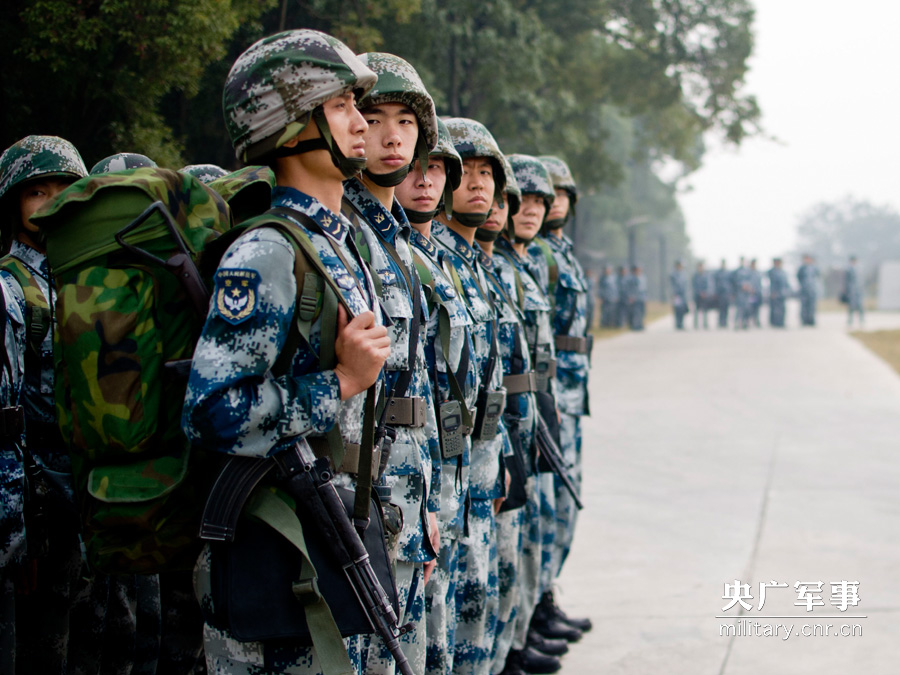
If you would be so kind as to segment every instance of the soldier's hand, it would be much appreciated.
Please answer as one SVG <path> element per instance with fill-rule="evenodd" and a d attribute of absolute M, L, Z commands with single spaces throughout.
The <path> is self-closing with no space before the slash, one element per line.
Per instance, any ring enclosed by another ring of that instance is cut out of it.
<path fill-rule="evenodd" d="M 374 314 L 370 311 L 363 312 L 349 321 L 344 306 L 338 306 L 338 327 L 335 345 L 335 352 L 338 362 L 334 370 L 339 382 L 341 400 L 345 400 L 367 389 L 375 382 L 390 352 L 390 340 L 386 328 L 376 324 Z"/>
<path fill-rule="evenodd" d="M 428 536 L 433 549 L 438 554 L 440 550 L 440 536 L 437 515 L 433 512 L 428 512 L 428 518 L 430 527 L 429 528 Z M 437 558 L 432 560 L 425 562 L 423 567 L 424 577 L 424 583 L 427 584 L 431 574 L 437 565 Z"/>

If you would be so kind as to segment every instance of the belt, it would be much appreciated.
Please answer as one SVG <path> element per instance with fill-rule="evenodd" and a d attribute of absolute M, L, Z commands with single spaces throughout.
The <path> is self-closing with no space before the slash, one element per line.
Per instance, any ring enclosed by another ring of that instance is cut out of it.
<path fill-rule="evenodd" d="M 516 375 L 508 375 L 503 378 L 503 385 L 506 389 L 508 394 L 517 394 L 537 391 L 537 374 L 533 371 Z"/>
<path fill-rule="evenodd" d="M 5 439 L 18 439 L 23 432 L 25 427 L 24 410 L 23 406 L 17 406 L 13 407 L 5 407 L 0 410 L 0 435 Z"/>
<path fill-rule="evenodd" d="M 567 351 L 582 354 L 590 354 L 593 344 L 593 336 L 578 337 L 555 335 L 555 346 L 557 351 Z"/>
<path fill-rule="evenodd" d="M 390 426 L 406 426 L 416 428 L 424 426 L 426 421 L 427 413 L 427 403 L 425 397 L 406 397 L 402 398 L 391 398 L 388 402 L 388 408 L 385 418 L 385 423 Z"/>
<path fill-rule="evenodd" d="M 538 378 L 551 378 L 556 376 L 557 372 L 557 363 L 556 359 L 550 359 L 546 361 L 537 361 L 537 374 Z"/>

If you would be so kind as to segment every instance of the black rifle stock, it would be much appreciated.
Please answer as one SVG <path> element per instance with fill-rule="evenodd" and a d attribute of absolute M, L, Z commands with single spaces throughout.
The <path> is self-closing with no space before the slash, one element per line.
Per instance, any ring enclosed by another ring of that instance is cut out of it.
<path fill-rule="evenodd" d="M 413 671 L 400 647 L 399 637 L 409 630 L 400 626 L 392 604 L 377 578 L 369 560 L 369 556 L 332 482 L 332 472 L 327 458 L 316 459 L 305 440 L 299 442 L 291 449 L 278 454 L 274 459 L 287 480 L 284 486 L 291 496 L 308 509 L 336 560 L 342 567 L 359 601 L 374 629 L 382 638 L 396 663 L 398 672 L 404 675 L 413 675 Z"/>
<path fill-rule="evenodd" d="M 543 417 L 538 413 L 537 420 L 536 441 L 540 453 L 553 472 L 560 479 L 567 490 L 571 495 L 578 510 L 583 510 L 583 503 L 577 493 L 576 487 L 569 476 L 561 451 L 552 436 Z"/>

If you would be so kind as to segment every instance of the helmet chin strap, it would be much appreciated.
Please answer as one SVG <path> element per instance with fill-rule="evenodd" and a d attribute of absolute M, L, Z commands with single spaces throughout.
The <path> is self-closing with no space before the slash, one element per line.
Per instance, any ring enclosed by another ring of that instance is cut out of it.
<path fill-rule="evenodd" d="M 375 174 L 368 169 L 364 169 L 364 173 L 372 182 L 381 187 L 387 188 L 394 187 L 403 182 L 414 166 L 415 159 L 410 164 L 387 174 Z M 429 150 L 424 139 L 423 134 L 419 133 L 416 143 L 416 157 L 419 161 L 423 179 L 427 170 L 428 162 Z"/>
<path fill-rule="evenodd" d="M 545 220 L 544 227 L 548 230 L 556 230 L 560 229 L 564 227 L 568 219 L 566 218 L 559 219 Z"/>
<path fill-rule="evenodd" d="M 283 157 L 301 154 L 317 150 L 328 150 L 333 163 L 340 171 L 345 178 L 351 178 L 366 169 L 366 157 L 354 158 L 346 157 L 333 138 L 322 108 L 318 107 L 313 111 L 312 116 L 320 133 L 320 137 L 299 142 L 293 147 L 282 146 L 273 153 L 275 157 Z"/>
<path fill-rule="evenodd" d="M 479 241 L 486 242 L 492 242 L 496 240 L 499 236 L 501 234 L 501 230 L 486 230 L 480 227 L 475 231 L 475 239 Z"/>
<path fill-rule="evenodd" d="M 430 211 L 417 211 L 404 208 L 404 211 L 410 223 L 419 224 L 429 222 L 435 218 L 439 210 L 437 209 Z"/>
<path fill-rule="evenodd" d="M 479 228 L 486 222 L 490 214 L 490 210 L 485 213 L 462 213 L 458 212 L 453 215 L 452 218 L 465 227 L 474 228 Z"/>

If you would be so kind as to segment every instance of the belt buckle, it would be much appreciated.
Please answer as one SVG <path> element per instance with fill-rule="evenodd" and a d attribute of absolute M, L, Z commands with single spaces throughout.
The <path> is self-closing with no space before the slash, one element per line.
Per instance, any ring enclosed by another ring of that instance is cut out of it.
<path fill-rule="evenodd" d="M 423 397 L 411 397 L 411 419 L 410 426 L 414 428 L 424 427 L 427 419 L 427 408 L 426 399 Z"/>

